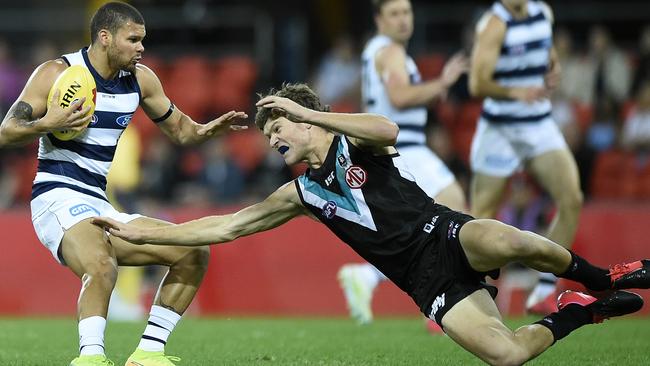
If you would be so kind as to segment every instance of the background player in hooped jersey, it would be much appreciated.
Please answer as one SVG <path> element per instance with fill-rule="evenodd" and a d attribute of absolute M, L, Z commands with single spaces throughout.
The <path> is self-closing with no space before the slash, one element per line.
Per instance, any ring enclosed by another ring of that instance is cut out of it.
<path fill-rule="evenodd" d="M 106 178 L 120 136 L 138 106 L 175 142 L 181 144 L 195 144 L 232 129 L 241 128 L 231 123 L 247 116 L 240 112 L 230 112 L 204 125 L 198 124 L 174 106 L 166 96 L 154 71 L 139 63 L 144 50 L 145 25 L 141 14 L 128 4 L 113 2 L 103 5 L 93 16 L 90 27 L 92 44 L 87 48 L 44 63 L 35 70 L 21 94 L 2 122 L 0 133 L 0 146 L 17 145 L 39 139 L 38 171 L 34 181 L 31 206 L 33 224 L 39 238 L 58 262 L 64 264 L 80 278 L 82 286 L 78 301 L 80 355 L 69 365 L 113 365 L 104 353 L 104 333 L 109 299 L 116 280 L 118 265 L 133 266 L 155 264 L 168 266 L 169 270 L 156 295 L 147 326 L 136 350 L 127 361 L 127 365 L 154 366 L 172 364 L 173 357 L 164 355 L 164 346 L 170 333 L 192 301 L 206 271 L 209 258 L 209 248 L 135 246 L 116 237 L 107 237 L 105 232 L 90 223 L 90 216 L 105 215 L 140 227 L 163 226 L 168 223 L 142 216 L 119 213 L 109 204 L 105 194 Z M 93 75 L 97 86 L 97 100 L 93 121 L 84 133 L 70 141 L 58 141 L 50 132 L 60 129 L 81 129 L 92 116 L 83 117 L 90 108 L 84 107 L 79 114 L 74 112 L 83 103 L 83 99 L 63 108 L 46 98 L 50 89 L 58 75 L 70 65 L 85 65 Z"/>
<path fill-rule="evenodd" d="M 577 165 L 560 131 L 551 117 L 551 103 L 547 95 L 557 84 L 560 71 L 557 55 L 552 45 L 552 12 L 544 2 L 523 0 L 504 0 L 494 4 L 479 21 L 476 32 L 476 39 L 472 56 L 469 86 L 472 94 L 485 98 L 481 115 L 471 148 L 471 163 L 473 174 L 470 197 L 472 214 L 477 217 L 495 217 L 509 176 L 522 167 L 550 194 L 557 207 L 557 212 L 550 226 L 547 237 L 567 248 L 571 247 L 577 228 L 583 197 L 580 188 Z M 540 281 L 529 296 L 526 307 L 530 312 L 543 313 L 554 308 L 556 294 L 555 285 L 557 278 L 551 274 L 541 274 Z"/>
<path fill-rule="evenodd" d="M 427 104 L 434 100 L 445 96 L 448 89 L 468 68 L 465 56 L 458 55 L 451 58 L 444 67 L 441 78 L 423 82 L 414 60 L 406 52 L 407 44 L 413 33 L 413 11 L 409 0 L 372 0 L 375 21 L 378 33 L 368 41 L 362 55 L 362 89 L 363 107 L 366 112 L 381 114 L 398 124 L 400 131 L 395 146 L 413 175 L 417 183 L 427 194 L 438 202 L 456 210 L 465 211 L 466 203 L 462 189 L 451 172 L 436 154 L 427 147 L 425 129 L 427 121 Z M 345 264 L 340 270 L 338 276 L 352 317 L 362 324 L 372 322 L 371 304 L 373 289 L 387 278 L 371 264 Z M 429 323 L 431 331 L 437 330 L 434 323 Z"/>
<path fill-rule="evenodd" d="M 549 271 L 580 282 L 592 290 L 650 287 L 650 261 L 645 260 L 617 266 L 618 270 L 610 272 L 592 265 L 577 255 L 545 238 L 490 219 L 478 219 L 437 204 L 416 184 L 394 146 L 399 127 L 381 115 L 327 113 L 315 92 L 303 85 L 287 85 L 259 101 L 256 123 L 269 139 L 271 147 L 282 155 L 287 164 L 306 163 L 309 168 L 304 174 L 282 186 L 263 201 L 229 215 L 206 217 L 177 225 L 146 229 L 109 218 L 95 218 L 93 222 L 105 228 L 112 234 L 134 243 L 163 245 L 173 243 L 191 246 L 228 242 L 240 237 L 277 227 L 297 216 L 305 215 L 318 220 L 411 296 L 424 314 L 440 323 L 451 339 L 486 362 L 497 365 L 519 365 L 536 356 L 580 326 L 639 310 L 644 302 L 640 296 L 631 292 L 615 290 L 600 300 L 579 292 L 568 291 L 560 297 L 560 310 L 535 323 L 512 331 L 504 325 L 493 298 L 497 289 L 484 283 L 486 274 L 496 274 L 498 268 L 512 261 L 517 261 L 542 271 Z"/>

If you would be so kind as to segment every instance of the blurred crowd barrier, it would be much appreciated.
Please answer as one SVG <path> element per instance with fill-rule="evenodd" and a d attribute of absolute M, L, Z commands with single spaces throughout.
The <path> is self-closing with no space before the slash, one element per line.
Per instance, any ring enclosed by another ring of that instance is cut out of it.
<path fill-rule="evenodd" d="M 195 315 L 279 315 L 348 316 L 344 301 L 336 279 L 336 273 L 342 264 L 361 260 L 356 254 L 320 224 L 306 218 L 298 218 L 277 229 L 239 239 L 232 243 L 213 247 L 210 267 L 190 312 Z M 0 266 L 6 275 L 14 280 L 0 282 L 0 314 L 12 316 L 59 315 L 74 316 L 80 283 L 69 270 L 55 264 L 49 253 L 36 239 L 27 211 L 0 213 L 0 232 L 4 233 Z M 647 256 L 647 224 L 650 220 L 650 207 L 642 205 L 618 204 L 588 204 L 583 212 L 574 250 L 596 264 L 604 266 Z M 379 287 L 374 302 L 375 313 L 382 315 L 416 315 L 418 311 L 409 298 L 392 285 Z M 510 315 L 522 315 L 525 289 L 501 283 L 498 303 Z M 174 221 L 184 221 L 220 211 L 214 208 L 169 211 L 166 216 Z M 143 291 L 141 302 L 145 308 L 151 303 L 152 291 Z M 565 282 L 560 287 L 576 288 L 576 284 Z M 650 314 L 650 306 L 646 305 L 641 313 Z M 649 297 L 649 290 L 639 292 Z"/>

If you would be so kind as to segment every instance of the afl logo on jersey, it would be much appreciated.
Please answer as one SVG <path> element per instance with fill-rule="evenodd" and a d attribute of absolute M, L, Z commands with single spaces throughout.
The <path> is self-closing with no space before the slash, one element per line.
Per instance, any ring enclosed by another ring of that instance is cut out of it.
<path fill-rule="evenodd" d="M 323 207 L 322 208 L 322 216 L 326 218 L 327 219 L 331 219 L 335 216 L 337 209 L 337 204 L 333 201 L 327 201 Z"/>
<path fill-rule="evenodd" d="M 367 180 L 367 174 L 365 170 L 358 166 L 353 165 L 346 170 L 345 177 L 346 182 L 350 188 L 355 189 L 361 188 Z"/>
<path fill-rule="evenodd" d="M 93 114 L 91 118 L 91 120 L 90 125 L 94 125 L 97 124 L 98 120 L 98 119 L 97 115 Z"/>
<path fill-rule="evenodd" d="M 123 127 L 127 127 L 132 117 L 132 113 L 131 115 L 124 115 L 120 116 L 116 119 L 116 123 L 121 126 Z"/>

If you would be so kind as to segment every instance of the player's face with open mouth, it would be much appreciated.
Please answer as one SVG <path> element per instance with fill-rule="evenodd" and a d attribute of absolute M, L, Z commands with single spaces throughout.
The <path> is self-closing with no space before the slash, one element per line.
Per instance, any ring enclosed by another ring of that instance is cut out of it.
<path fill-rule="evenodd" d="M 272 148 L 282 155 L 286 163 L 290 165 L 298 162 L 303 159 L 302 152 L 304 144 L 303 141 L 304 137 L 301 132 L 305 128 L 301 128 L 300 125 L 289 120 L 285 117 L 280 117 L 273 120 L 269 119 L 264 129 L 264 133 L 269 139 L 269 143 Z"/>

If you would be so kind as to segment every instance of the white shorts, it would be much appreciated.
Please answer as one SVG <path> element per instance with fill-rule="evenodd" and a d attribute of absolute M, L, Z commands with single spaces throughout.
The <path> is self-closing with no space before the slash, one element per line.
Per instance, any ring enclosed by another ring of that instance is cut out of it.
<path fill-rule="evenodd" d="M 40 241 L 52 254 L 59 263 L 64 264 L 58 251 L 65 231 L 69 229 L 77 223 L 85 219 L 97 216 L 107 216 L 124 223 L 129 222 L 142 216 L 138 214 L 127 214 L 118 212 L 111 204 L 104 200 L 65 188 L 56 188 L 40 195 L 31 201 L 32 222 L 36 233 Z"/>
<path fill-rule="evenodd" d="M 438 156 L 434 153 L 425 145 L 409 146 L 398 148 L 399 153 L 409 172 L 413 175 L 418 186 L 427 193 L 429 197 L 434 198 L 443 190 L 453 183 L 456 180 L 453 174 Z"/>
<path fill-rule="evenodd" d="M 560 130 L 551 118 L 547 118 L 539 122 L 529 123 L 499 124 L 489 123 L 481 117 L 472 141 L 470 160 L 472 171 L 488 175 L 503 177 L 511 176 L 514 172 L 523 167 L 524 162 L 549 151 L 569 149 Z"/>

